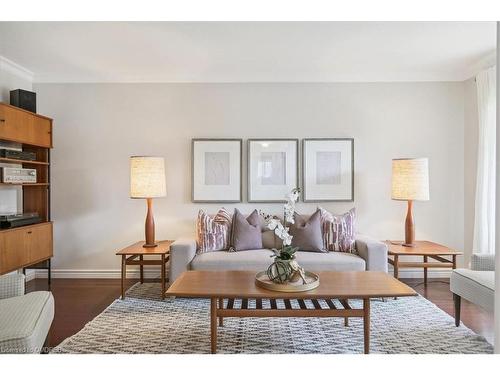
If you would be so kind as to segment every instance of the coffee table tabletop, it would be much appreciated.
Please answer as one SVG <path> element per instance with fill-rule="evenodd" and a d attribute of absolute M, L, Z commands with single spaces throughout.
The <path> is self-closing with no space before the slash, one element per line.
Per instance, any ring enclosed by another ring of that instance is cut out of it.
<path fill-rule="evenodd" d="M 266 290 L 255 285 L 255 272 L 251 271 L 185 271 L 167 290 L 166 295 L 181 297 L 193 297 L 208 298 L 212 297 L 235 298 L 304 298 L 359 298 L 394 297 L 413 296 L 418 295 L 413 289 L 384 272 L 368 271 L 341 271 L 337 272 L 327 271 L 318 273 L 320 280 L 320 286 L 313 290 L 302 292 L 280 292 Z"/>

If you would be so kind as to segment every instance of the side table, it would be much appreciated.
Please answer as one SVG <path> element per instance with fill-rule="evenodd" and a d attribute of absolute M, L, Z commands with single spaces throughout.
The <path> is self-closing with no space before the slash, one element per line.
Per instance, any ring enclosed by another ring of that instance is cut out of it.
<path fill-rule="evenodd" d="M 144 283 L 144 276 L 143 267 L 151 265 L 161 265 L 161 273 L 162 299 L 165 299 L 166 269 L 166 264 L 169 259 L 170 246 L 174 241 L 170 240 L 158 241 L 158 246 L 145 248 L 143 246 L 145 242 L 144 241 L 140 241 L 117 252 L 116 255 L 121 255 L 122 258 L 121 263 L 121 299 L 125 299 L 125 289 L 126 269 L 127 265 L 140 265 L 140 282 Z M 152 255 L 159 256 L 161 259 L 144 259 L 145 257 Z"/>
<path fill-rule="evenodd" d="M 424 285 L 427 286 L 427 272 L 428 268 L 456 268 L 456 259 L 458 255 L 462 255 L 462 253 L 442 245 L 429 241 L 415 241 L 415 247 L 407 247 L 396 241 L 384 241 L 388 247 L 388 255 L 394 258 L 388 258 L 388 263 L 394 267 L 394 276 L 397 280 L 399 277 L 399 268 L 424 268 Z M 403 256 L 423 256 L 423 262 L 401 262 L 399 258 Z M 429 262 L 429 258 L 436 260 L 438 262 Z"/>

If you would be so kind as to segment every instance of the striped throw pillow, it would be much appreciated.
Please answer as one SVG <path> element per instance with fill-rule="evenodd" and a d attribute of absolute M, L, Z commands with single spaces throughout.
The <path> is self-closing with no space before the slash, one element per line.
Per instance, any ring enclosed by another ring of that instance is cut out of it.
<path fill-rule="evenodd" d="M 341 215 L 335 215 L 318 206 L 318 208 L 321 212 L 321 223 L 324 248 L 330 251 L 344 252 L 351 253 L 356 253 L 355 244 L 355 226 L 356 212 L 354 207 L 349 211 Z"/>
<path fill-rule="evenodd" d="M 207 252 L 223 250 L 228 250 L 230 244 L 232 220 L 232 216 L 225 208 L 221 208 L 215 216 L 213 217 L 207 214 L 204 210 L 200 210 L 197 219 L 197 253 L 199 254 Z"/>

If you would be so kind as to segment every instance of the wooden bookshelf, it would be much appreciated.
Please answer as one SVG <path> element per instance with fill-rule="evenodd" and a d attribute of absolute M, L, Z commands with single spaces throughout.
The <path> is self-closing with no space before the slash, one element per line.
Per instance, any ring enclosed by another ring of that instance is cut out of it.
<path fill-rule="evenodd" d="M 30 268 L 48 268 L 50 285 L 50 260 L 53 254 L 53 224 L 50 219 L 50 150 L 52 146 L 52 119 L 0 102 L 0 140 L 19 144 L 23 151 L 35 152 L 36 160 L 31 161 L 8 158 L 0 158 L 0 163 L 14 164 L 37 170 L 37 183 L 0 183 L 0 187 L 18 187 L 22 188 L 23 204 L 23 212 L 37 212 L 42 221 L 41 223 L 14 228 L 0 229 L 0 275 L 16 270 Z M 41 264 L 48 266 L 42 267 Z"/>

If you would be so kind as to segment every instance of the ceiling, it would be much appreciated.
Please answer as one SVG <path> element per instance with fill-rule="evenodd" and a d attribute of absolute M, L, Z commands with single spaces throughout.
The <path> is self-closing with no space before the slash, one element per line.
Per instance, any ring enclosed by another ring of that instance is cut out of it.
<path fill-rule="evenodd" d="M 366 82 L 389 81 L 459 81 L 467 79 L 495 60 L 496 27 L 494 22 L 0 22 L 0 55 L 33 72 L 35 82 Z"/>

